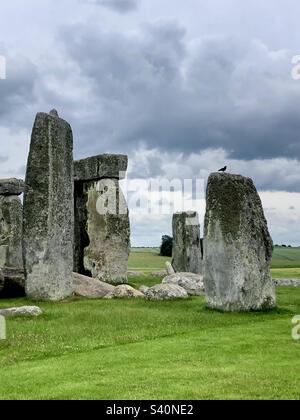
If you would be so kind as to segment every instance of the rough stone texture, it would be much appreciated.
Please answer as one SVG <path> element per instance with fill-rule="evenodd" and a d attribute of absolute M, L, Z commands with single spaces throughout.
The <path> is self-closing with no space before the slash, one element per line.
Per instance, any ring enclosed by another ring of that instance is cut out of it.
<path fill-rule="evenodd" d="M 20 307 L 4 309 L 0 309 L 0 315 L 6 317 L 28 316 L 36 317 L 42 315 L 42 311 L 39 307 L 33 306 L 23 306 L 25 307 Z"/>
<path fill-rule="evenodd" d="M 104 154 L 97 156 L 91 157 L 74 162 L 74 177 L 75 181 L 98 181 L 102 179 L 124 179 L 125 177 L 128 165 L 128 157 L 125 155 L 116 155 Z"/>
<path fill-rule="evenodd" d="M 237 175 L 214 173 L 209 177 L 207 191 L 207 208 L 205 222 L 204 251 L 204 278 L 207 306 L 213 308 L 225 311 L 239 311 L 266 310 L 274 307 L 276 303 L 275 289 L 269 270 L 272 256 L 273 244 L 269 233 L 260 198 L 251 179 Z"/>
<path fill-rule="evenodd" d="M 146 299 L 151 300 L 164 300 L 179 299 L 183 299 L 188 298 L 188 294 L 186 290 L 183 288 L 177 285 L 171 284 L 162 284 L 149 288 L 145 293 L 145 295 Z"/>
<path fill-rule="evenodd" d="M 113 292 L 110 293 L 105 296 L 106 299 L 121 298 L 143 298 L 145 297 L 143 293 L 142 292 L 135 289 L 128 285 L 120 285 L 116 287 L 115 287 Z"/>
<path fill-rule="evenodd" d="M 193 296 L 196 295 L 200 295 L 204 294 L 204 287 L 203 276 L 194 274 L 192 273 L 176 273 L 168 276 L 163 279 L 163 284 L 174 284 L 179 286 L 185 289 L 189 295 Z"/>
<path fill-rule="evenodd" d="M 171 275 L 175 274 L 175 271 L 171 263 L 170 262 L 166 262 L 166 270 L 168 275 Z"/>
<path fill-rule="evenodd" d="M 276 286 L 294 287 L 300 287 L 300 280 L 294 279 L 274 279 L 274 282 Z"/>
<path fill-rule="evenodd" d="M 150 277 L 154 278 L 158 277 L 159 278 L 163 278 L 168 274 L 166 270 L 163 270 L 159 271 L 155 271 L 150 273 Z"/>
<path fill-rule="evenodd" d="M 73 184 L 73 139 L 71 127 L 68 123 L 58 117 L 43 113 L 39 113 L 36 118 L 33 129 L 26 177 L 26 191 L 24 197 L 24 222 L 23 226 L 24 234 L 23 248 L 26 282 L 26 292 L 29 298 L 40 300 L 61 300 L 72 295 L 73 289 L 72 269 L 73 265 L 74 209 Z"/>
<path fill-rule="evenodd" d="M 134 278 L 145 277 L 145 273 L 137 271 L 128 271 L 127 274 L 128 277 L 131 278 L 129 277 Z"/>
<path fill-rule="evenodd" d="M 147 286 L 143 285 L 139 287 L 139 291 L 145 295 L 149 288 L 149 286 Z"/>
<path fill-rule="evenodd" d="M 22 247 L 22 233 L 23 213 L 21 201 L 18 196 L 0 196 L 0 268 L 6 267 L 23 268 Z"/>
<path fill-rule="evenodd" d="M 0 269 L 0 298 L 10 298 L 23 297 L 25 294 L 25 285 L 24 270 L 7 267 Z"/>
<path fill-rule="evenodd" d="M 116 284 L 127 283 L 127 277 L 128 261 L 130 250 L 130 229 L 129 214 L 126 202 L 117 180 L 105 180 L 97 182 L 81 183 L 75 183 L 75 230 L 74 271 L 91 276 L 107 283 Z"/>
<path fill-rule="evenodd" d="M 108 284 L 100 281 L 100 280 L 81 275 L 77 273 L 73 273 L 73 285 L 74 295 L 86 298 L 93 299 L 101 298 L 114 291 L 114 286 Z"/>
<path fill-rule="evenodd" d="M 12 178 L 10 179 L 1 179 L 0 182 L 0 195 L 3 195 L 8 196 L 13 195 L 17 196 L 22 194 L 25 190 L 25 186 L 24 181 L 19 179 Z"/>
<path fill-rule="evenodd" d="M 173 256 L 172 265 L 176 273 L 177 272 L 190 272 L 196 274 L 201 274 L 203 270 L 202 266 L 203 266 L 201 247 L 200 229 L 199 218 L 197 212 L 183 212 L 173 214 Z"/>

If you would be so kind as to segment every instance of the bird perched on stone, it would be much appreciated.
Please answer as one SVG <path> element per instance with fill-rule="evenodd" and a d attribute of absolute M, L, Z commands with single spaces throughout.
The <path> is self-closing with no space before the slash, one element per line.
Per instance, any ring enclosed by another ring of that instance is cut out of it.
<path fill-rule="evenodd" d="M 223 167 L 225 168 L 218 169 L 220 170 L 217 172 L 226 172 L 227 168 L 227 166 Z"/>
<path fill-rule="evenodd" d="M 59 118 L 59 115 L 57 110 L 56 109 L 52 109 L 49 113 L 50 116 L 54 117 Z"/>

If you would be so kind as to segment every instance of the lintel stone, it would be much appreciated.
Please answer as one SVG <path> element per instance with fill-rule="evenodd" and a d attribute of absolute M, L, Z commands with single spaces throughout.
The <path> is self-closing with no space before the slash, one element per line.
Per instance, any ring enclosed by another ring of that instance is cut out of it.
<path fill-rule="evenodd" d="M 102 154 L 102 155 L 95 156 L 80 160 L 74 162 L 74 180 L 77 181 L 87 182 L 90 181 L 97 181 L 103 179 L 124 179 L 125 177 L 128 165 L 128 157 L 124 155 Z"/>
<path fill-rule="evenodd" d="M 23 180 L 18 179 L 14 178 L 9 178 L 11 179 L 1 179 L 0 182 L 0 195 L 15 195 L 17 196 L 22 194 L 25 190 L 25 184 Z"/>

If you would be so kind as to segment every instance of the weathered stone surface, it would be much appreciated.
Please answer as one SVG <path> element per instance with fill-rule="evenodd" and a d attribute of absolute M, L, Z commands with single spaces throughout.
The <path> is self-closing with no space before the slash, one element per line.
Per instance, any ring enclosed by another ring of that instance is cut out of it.
<path fill-rule="evenodd" d="M 168 275 L 171 275 L 175 274 L 175 271 L 171 263 L 170 262 L 166 262 L 166 270 Z"/>
<path fill-rule="evenodd" d="M 98 181 L 102 179 L 124 179 L 125 177 L 128 165 L 128 157 L 125 155 L 118 155 L 102 154 L 104 155 L 95 156 L 80 160 L 74 162 L 74 177 L 75 181 Z"/>
<path fill-rule="evenodd" d="M 37 317 L 43 314 L 42 310 L 38 307 L 34 306 L 25 306 L 23 307 L 10 308 L 4 309 L 0 309 L 0 315 L 6 317 L 29 316 L 36 317 Z"/>
<path fill-rule="evenodd" d="M 149 288 L 148 286 L 143 285 L 139 287 L 139 291 L 145 295 L 147 291 Z"/>
<path fill-rule="evenodd" d="M 8 196 L 13 195 L 17 196 L 22 194 L 25 190 L 25 186 L 24 181 L 19 179 L 12 178 L 10 179 L 1 179 L 0 182 L 0 195 L 3 195 Z"/>
<path fill-rule="evenodd" d="M 144 277 L 145 275 L 145 273 L 137 271 L 131 271 L 131 270 L 127 272 L 127 276 L 130 278 L 131 276 L 131 278 L 135 278 Z"/>
<path fill-rule="evenodd" d="M 165 270 L 161 270 L 159 271 L 155 271 L 150 273 L 150 277 L 154 278 L 158 277 L 156 278 L 163 278 L 167 275 L 167 271 Z"/>
<path fill-rule="evenodd" d="M 0 196 L 0 268 L 5 267 L 23 268 L 22 247 L 22 233 L 23 213 L 21 201 L 18 196 Z"/>
<path fill-rule="evenodd" d="M 100 280 L 81 275 L 77 273 L 73 273 L 73 285 L 74 295 L 86 298 L 93 299 L 101 298 L 105 296 L 109 293 L 114 291 L 114 286 L 100 281 Z"/>
<path fill-rule="evenodd" d="M 203 265 L 201 249 L 200 226 L 197 212 L 183 212 L 173 214 L 173 256 L 172 265 L 176 273 L 177 272 L 190 272 L 196 274 L 201 274 L 203 270 Z"/>
<path fill-rule="evenodd" d="M 274 279 L 274 282 L 276 286 L 293 287 L 300 287 L 300 280 L 294 279 Z"/>
<path fill-rule="evenodd" d="M 214 173 L 209 177 L 207 191 L 207 208 L 205 222 L 204 253 L 204 280 L 206 295 L 206 300 L 208 307 L 226 311 L 239 311 L 266 310 L 274 307 L 276 303 L 275 288 L 269 271 L 272 256 L 273 244 L 269 233 L 260 198 L 251 179 L 237 175 Z"/>
<path fill-rule="evenodd" d="M 89 275 L 102 281 L 116 285 L 116 284 L 127 283 L 127 277 L 128 261 L 130 250 L 130 229 L 129 214 L 126 202 L 117 180 L 109 180 L 105 179 L 97 182 L 84 183 L 81 188 L 75 190 L 75 239 L 74 262 L 74 271 L 80 273 Z"/>
<path fill-rule="evenodd" d="M 123 284 L 125 285 L 120 285 L 114 288 L 114 291 L 113 291 L 105 296 L 106 299 L 121 298 L 143 298 L 145 297 L 143 293 L 135 289 L 128 285 Z"/>
<path fill-rule="evenodd" d="M 8 298 L 23 297 L 25 294 L 25 283 L 24 270 L 7 267 L 0 269 L 0 298 Z"/>
<path fill-rule="evenodd" d="M 179 286 L 185 289 L 189 295 L 193 296 L 196 295 L 200 295 L 204 294 L 204 287 L 203 276 L 194 274 L 192 273 L 176 273 L 168 276 L 163 279 L 163 284 L 174 284 Z"/>
<path fill-rule="evenodd" d="M 146 299 L 151 300 L 164 300 L 179 299 L 183 299 L 188 298 L 188 294 L 185 289 L 177 285 L 171 284 L 161 284 L 150 288 L 145 292 L 145 295 Z"/>
<path fill-rule="evenodd" d="M 24 197 L 24 236 L 23 247 L 26 281 L 26 293 L 31 299 L 46 300 L 61 300 L 73 294 L 73 279 L 72 275 L 73 257 L 74 204 L 73 189 L 73 139 L 71 127 L 68 123 L 58 117 L 43 113 L 39 113 L 36 118 L 33 129 L 26 177 L 26 191 Z"/>

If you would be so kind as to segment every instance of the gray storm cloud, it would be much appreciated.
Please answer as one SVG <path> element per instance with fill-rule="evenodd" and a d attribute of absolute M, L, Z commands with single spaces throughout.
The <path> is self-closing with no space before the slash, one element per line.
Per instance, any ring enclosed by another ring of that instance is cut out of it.
<path fill-rule="evenodd" d="M 88 31 L 79 27 L 65 28 L 62 39 L 70 57 L 93 86 L 95 108 L 99 116 L 99 123 L 85 128 L 92 139 L 96 132 L 102 132 L 110 144 L 134 148 L 139 144 L 180 152 L 188 153 L 209 148 L 224 148 L 232 158 L 243 159 L 294 157 L 300 155 L 298 103 L 300 99 L 300 86 L 291 78 L 290 71 L 291 52 L 287 50 L 273 51 L 257 40 L 239 40 L 228 37 L 205 37 L 189 44 L 185 38 L 185 30 L 176 23 L 168 21 L 144 26 L 138 34 L 130 35 L 102 32 L 92 28 Z"/>
<path fill-rule="evenodd" d="M 86 0 L 89 2 L 97 5 L 102 6 L 117 12 L 122 13 L 126 13 L 131 12 L 137 9 L 139 5 L 140 1 L 141 0 Z"/>

